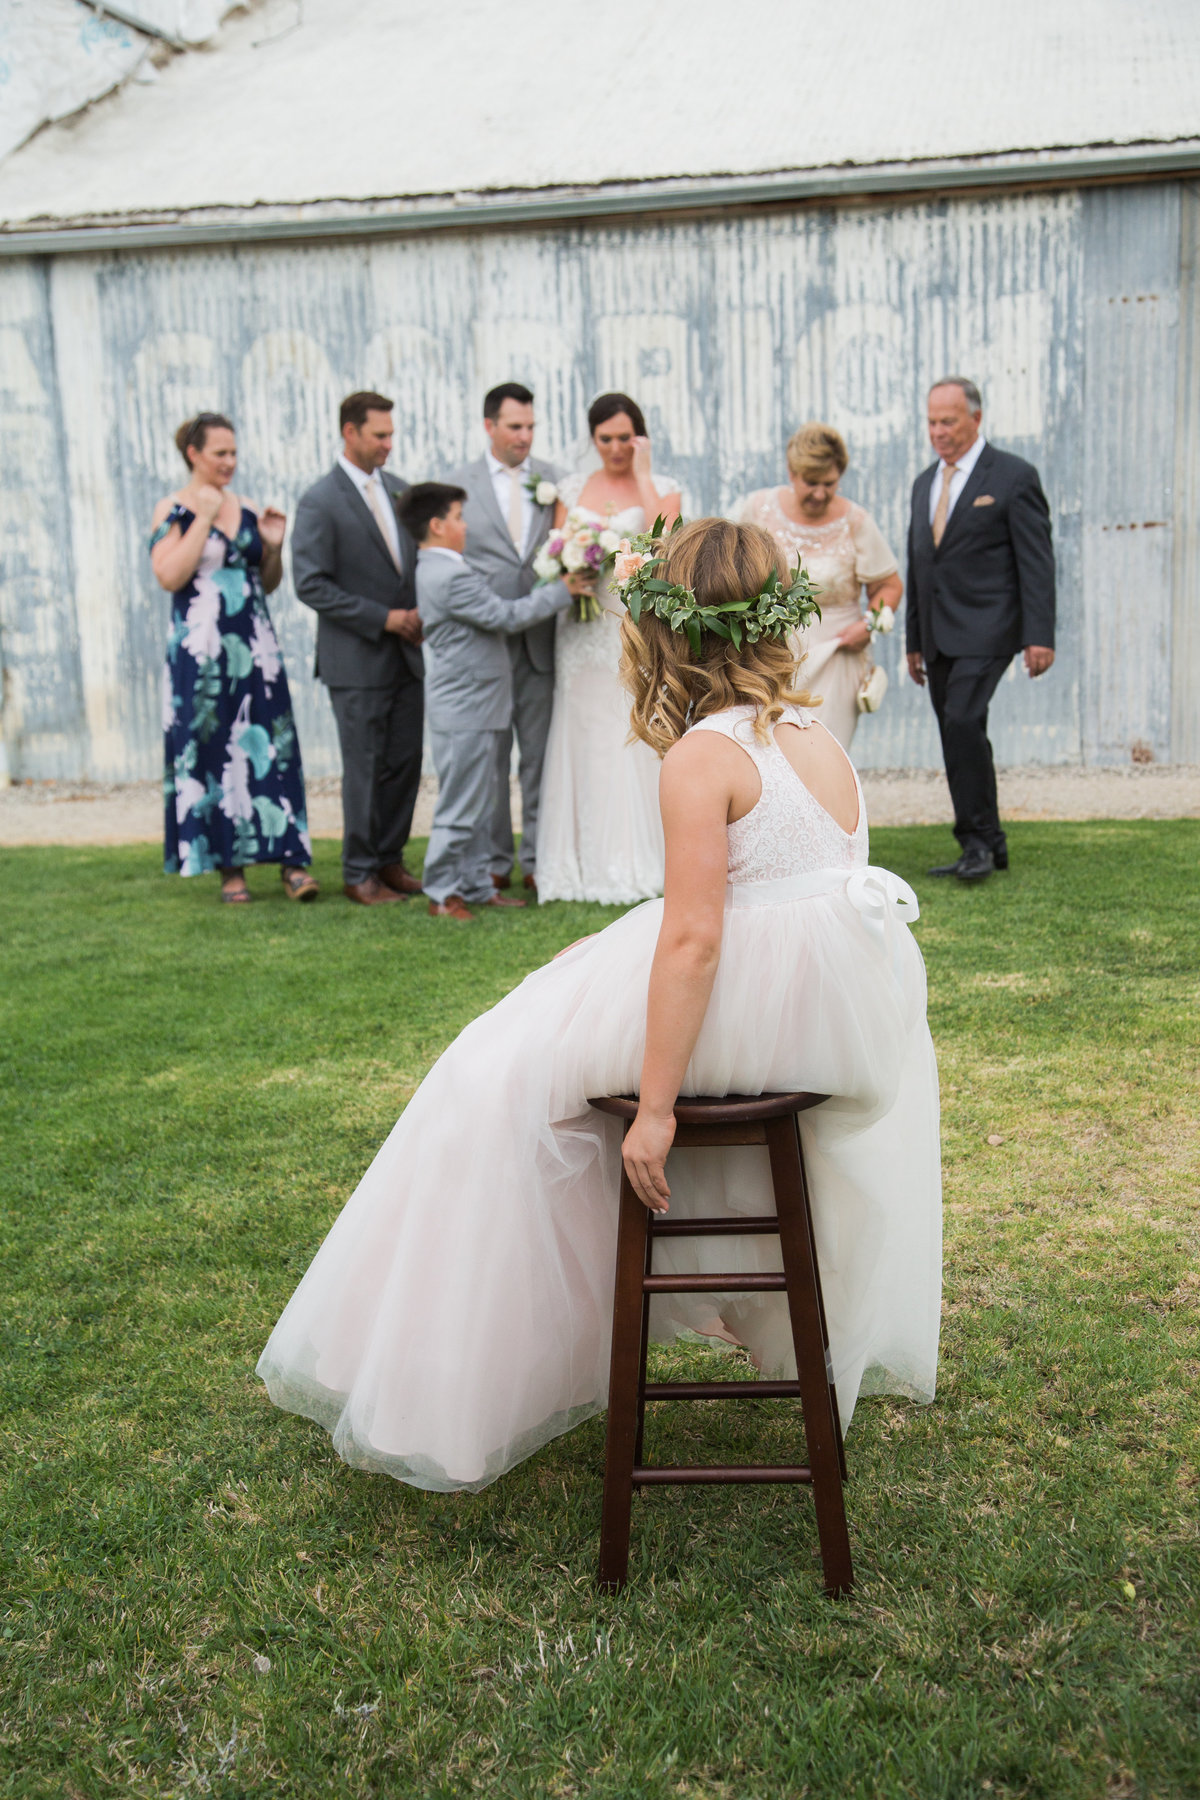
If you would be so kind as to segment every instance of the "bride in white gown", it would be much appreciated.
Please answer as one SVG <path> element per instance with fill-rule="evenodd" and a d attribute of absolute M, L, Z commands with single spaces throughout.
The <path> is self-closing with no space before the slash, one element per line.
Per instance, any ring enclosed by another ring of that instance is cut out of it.
<path fill-rule="evenodd" d="M 606 1406 L 621 1146 L 620 1122 L 588 1107 L 588 1096 L 638 1091 L 642 1099 L 623 1154 L 646 1204 L 688 1213 L 756 1214 L 770 1209 L 766 1150 L 670 1151 L 677 1094 L 805 1090 L 830 1093 L 828 1102 L 801 1115 L 837 1392 L 845 1424 L 861 1391 L 933 1398 L 940 1308 L 940 1177 L 936 1064 L 925 1018 L 925 968 L 907 922 L 917 914 L 911 889 L 867 863 L 867 827 L 856 773 L 834 739 L 803 709 L 784 635 L 734 646 L 707 630 L 694 660 L 684 637 L 647 612 L 622 626 L 635 729 L 664 755 L 662 796 L 667 852 L 665 898 L 639 906 L 541 968 L 461 1034 L 430 1071 L 328 1235 L 272 1333 L 257 1367 L 275 1404 L 320 1422 L 345 1461 L 427 1489 L 480 1489 L 551 1439 Z M 668 549 L 666 574 L 708 607 L 757 597 L 782 563 L 772 539 L 758 527 L 705 519 L 679 531 Z M 656 1296 L 653 1335 L 667 1339 L 683 1327 L 720 1332 L 746 1345 L 765 1374 L 794 1376 L 784 1295 Z M 773 1238 L 668 1239 L 674 1269 L 779 1267 Z"/>
<path fill-rule="evenodd" d="M 554 701 L 540 799 L 537 884 L 539 901 L 570 899 L 626 905 L 662 892 L 663 843 L 658 804 L 659 760 L 643 742 L 629 743 L 629 701 L 619 679 L 621 604 L 610 580 L 596 586 L 603 611 L 598 619 L 581 623 L 570 609 L 559 615 L 556 632 Z M 641 410 L 628 395 L 613 393 L 600 396 L 588 410 L 588 424 L 596 467 L 579 470 L 560 481 L 559 526 L 569 511 L 578 511 L 626 538 L 648 530 L 660 513 L 669 526 L 680 513 L 680 494 L 651 473 L 651 451 Z"/>

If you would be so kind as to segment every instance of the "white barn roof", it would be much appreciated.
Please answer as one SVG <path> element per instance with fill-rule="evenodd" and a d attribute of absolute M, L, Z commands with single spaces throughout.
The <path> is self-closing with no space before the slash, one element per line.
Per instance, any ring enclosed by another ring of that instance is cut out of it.
<path fill-rule="evenodd" d="M 128 83 L 78 116 L 47 126 L 0 164 L 0 218 L 7 228 L 177 218 L 226 209 L 275 208 L 628 184 L 1032 155 L 1044 159 L 1106 147 L 1197 146 L 1200 139 L 1200 5 L 1188 0 L 1008 0 L 1002 8 L 948 7 L 944 0 L 739 0 L 453 0 L 306 0 L 297 26 L 294 0 L 264 0 L 227 20 L 210 48 L 176 55 L 150 84 Z"/>

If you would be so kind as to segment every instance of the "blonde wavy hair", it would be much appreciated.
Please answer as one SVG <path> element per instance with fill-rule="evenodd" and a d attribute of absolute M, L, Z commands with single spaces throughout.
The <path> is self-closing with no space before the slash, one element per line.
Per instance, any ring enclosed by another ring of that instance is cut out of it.
<path fill-rule="evenodd" d="M 766 743 L 786 706 L 820 704 L 795 686 L 799 668 L 798 657 L 787 640 L 765 639 L 736 648 L 731 641 L 706 632 L 698 661 L 692 656 L 686 635 L 646 610 L 636 624 L 627 612 L 620 623 L 622 646 L 620 677 L 632 700 L 631 737 L 643 740 L 661 756 L 699 719 L 740 704 L 755 707 L 754 734 Z M 777 573 L 786 583 L 791 571 L 772 536 L 759 526 L 706 517 L 677 530 L 666 540 L 663 579 L 690 589 L 702 605 L 714 605 L 758 594 Z"/>
<path fill-rule="evenodd" d="M 788 441 L 786 452 L 787 467 L 792 476 L 798 475 L 807 483 L 816 485 L 828 477 L 831 470 L 836 470 L 838 478 L 845 473 L 849 463 L 849 455 L 845 441 L 835 427 L 813 420 L 798 428 Z"/>

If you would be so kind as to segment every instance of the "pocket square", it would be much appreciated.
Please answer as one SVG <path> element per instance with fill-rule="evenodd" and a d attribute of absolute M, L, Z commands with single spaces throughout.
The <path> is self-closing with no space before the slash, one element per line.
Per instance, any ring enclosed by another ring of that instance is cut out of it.
<path fill-rule="evenodd" d="M 994 497 L 990 495 L 981 495 L 976 497 L 972 504 L 977 507 L 982 506 L 989 506 L 996 503 Z"/>

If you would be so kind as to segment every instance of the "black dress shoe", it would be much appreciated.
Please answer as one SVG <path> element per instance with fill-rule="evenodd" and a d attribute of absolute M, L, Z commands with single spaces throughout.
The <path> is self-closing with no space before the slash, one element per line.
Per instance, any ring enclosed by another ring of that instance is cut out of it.
<path fill-rule="evenodd" d="M 1007 846 L 993 848 L 992 852 L 995 869 L 999 871 L 1006 871 L 1009 866 L 1009 860 Z"/>
<path fill-rule="evenodd" d="M 964 852 L 955 871 L 958 879 L 965 882 L 975 882 L 984 880 L 994 872 L 996 865 L 991 850 L 983 846 L 970 846 Z"/>
<path fill-rule="evenodd" d="M 962 860 L 961 856 L 956 860 L 950 863 L 929 868 L 927 872 L 930 877 L 941 877 L 956 876 L 959 872 Z"/>

